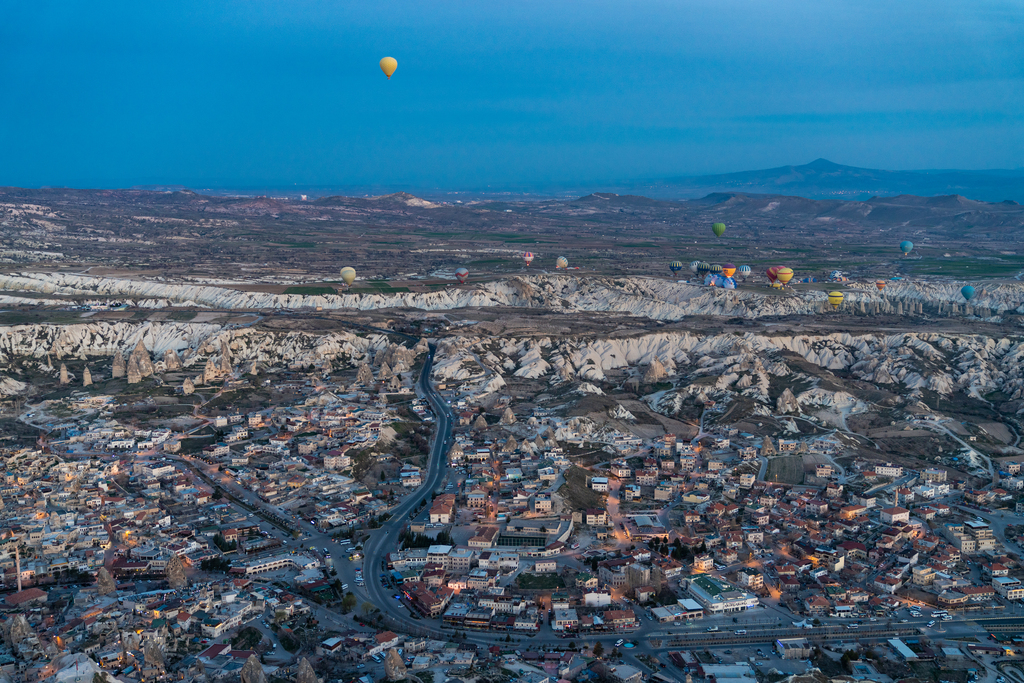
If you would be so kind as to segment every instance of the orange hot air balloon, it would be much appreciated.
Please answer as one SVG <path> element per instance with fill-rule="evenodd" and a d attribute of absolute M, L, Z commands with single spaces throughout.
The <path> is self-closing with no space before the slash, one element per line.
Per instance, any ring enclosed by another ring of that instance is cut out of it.
<path fill-rule="evenodd" d="M 790 268 L 786 267 L 781 267 L 776 273 L 776 278 L 784 285 L 788 283 L 792 279 L 794 275 L 794 271 Z"/>
<path fill-rule="evenodd" d="M 732 278 L 737 270 L 736 266 L 730 263 L 727 263 L 722 266 L 722 274 L 726 277 Z"/>
<path fill-rule="evenodd" d="M 391 57 L 384 57 L 380 62 L 380 68 L 389 80 L 396 70 L 398 65 L 397 60 Z"/>
<path fill-rule="evenodd" d="M 886 282 L 882 280 L 877 280 L 875 284 L 878 290 L 881 291 L 885 288 L 886 284 Z"/>
<path fill-rule="evenodd" d="M 766 274 L 770 281 L 773 283 L 776 281 L 778 271 L 782 268 L 779 266 L 773 266 L 767 269 Z"/>

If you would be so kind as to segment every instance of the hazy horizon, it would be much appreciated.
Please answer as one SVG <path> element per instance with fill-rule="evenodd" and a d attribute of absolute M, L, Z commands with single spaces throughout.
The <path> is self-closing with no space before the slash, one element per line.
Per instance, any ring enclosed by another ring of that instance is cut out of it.
<path fill-rule="evenodd" d="M 826 5 L 703 0 L 684 3 L 451 3 L 436 8 L 403 1 L 380 6 L 253 2 L 185 3 L 169 7 L 116 3 L 100 6 L 45 2 L 5 8 L 0 37 L 7 50 L 0 71 L 6 85 L 0 110 L 0 185 L 92 187 L 179 185 L 193 188 L 400 187 L 479 191 L 491 187 L 595 186 L 799 165 L 821 158 L 856 167 L 894 170 L 1019 169 L 1024 155 L 1024 5 L 1006 2 L 842 2 Z M 398 59 L 398 71 L 389 82 L 376 65 L 385 54 Z"/>

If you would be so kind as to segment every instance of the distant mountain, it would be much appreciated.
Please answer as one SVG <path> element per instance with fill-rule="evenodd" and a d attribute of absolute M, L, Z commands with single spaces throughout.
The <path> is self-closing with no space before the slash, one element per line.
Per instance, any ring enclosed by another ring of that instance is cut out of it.
<path fill-rule="evenodd" d="M 960 195 L 971 199 L 992 202 L 1007 200 L 1024 201 L 1024 170 L 965 171 L 961 170 L 889 171 L 846 166 L 818 158 L 809 164 L 707 176 L 672 178 L 627 188 L 631 191 L 655 197 L 676 199 L 701 197 L 713 192 L 735 192 L 798 196 L 816 199 L 867 199 L 873 196 L 895 196 L 899 195 L 936 196 Z"/>

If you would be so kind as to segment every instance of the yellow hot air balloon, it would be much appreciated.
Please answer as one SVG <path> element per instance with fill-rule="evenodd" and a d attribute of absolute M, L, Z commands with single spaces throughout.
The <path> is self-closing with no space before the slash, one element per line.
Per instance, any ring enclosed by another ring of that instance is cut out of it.
<path fill-rule="evenodd" d="M 556 269 L 564 269 L 568 268 L 568 260 L 564 257 L 558 257 L 556 261 Z"/>
<path fill-rule="evenodd" d="M 838 309 L 843 302 L 845 298 L 843 292 L 839 291 L 832 291 L 828 293 L 828 301 L 833 307 L 833 309 Z"/>
<path fill-rule="evenodd" d="M 397 60 L 391 57 L 384 57 L 380 62 L 380 68 L 389 80 L 396 70 L 398 65 Z"/>
<path fill-rule="evenodd" d="M 351 286 L 354 281 L 356 277 L 356 272 L 354 268 L 350 267 L 346 267 L 340 270 L 340 274 L 342 279 L 345 284 Z"/>
<path fill-rule="evenodd" d="M 777 271 L 776 278 L 784 285 L 788 283 L 794 276 L 794 272 L 791 268 L 783 267 Z"/>

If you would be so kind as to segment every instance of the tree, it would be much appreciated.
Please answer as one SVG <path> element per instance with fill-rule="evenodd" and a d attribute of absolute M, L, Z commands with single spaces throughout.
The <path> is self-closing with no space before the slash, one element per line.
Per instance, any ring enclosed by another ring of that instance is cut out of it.
<path fill-rule="evenodd" d="M 342 606 L 343 612 L 347 613 L 351 611 L 355 606 L 357 602 L 355 595 L 350 591 L 344 597 L 342 601 Z"/>
<path fill-rule="evenodd" d="M 599 640 L 593 647 L 593 653 L 596 658 L 601 658 L 603 654 L 604 650 L 603 645 Z"/>
<path fill-rule="evenodd" d="M 364 616 L 368 615 L 377 608 L 375 606 L 372 602 L 364 602 L 361 607 Z"/>

